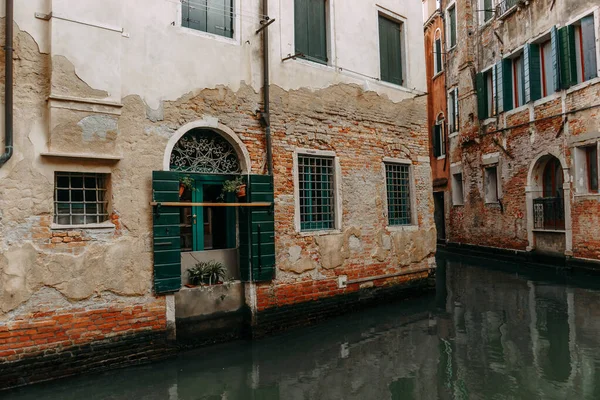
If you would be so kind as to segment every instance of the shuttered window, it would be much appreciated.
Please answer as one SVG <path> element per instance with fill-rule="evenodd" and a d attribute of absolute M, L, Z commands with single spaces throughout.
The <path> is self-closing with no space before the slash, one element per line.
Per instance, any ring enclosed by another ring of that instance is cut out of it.
<path fill-rule="evenodd" d="M 185 27 L 226 37 L 233 38 L 233 27 L 234 5 L 233 0 L 182 0 L 182 26 Z"/>
<path fill-rule="evenodd" d="M 558 29 L 559 68 L 560 72 L 560 85 L 561 89 L 567 89 L 577 83 L 577 58 L 575 48 L 575 32 L 573 26 L 568 26 Z"/>
<path fill-rule="evenodd" d="M 577 78 L 578 83 L 584 82 L 597 76 L 596 44 L 594 20 L 593 14 L 582 19 L 574 26 L 575 48 Z"/>
<path fill-rule="evenodd" d="M 443 126 L 443 118 L 434 124 L 432 132 L 432 144 L 434 157 L 440 157 L 445 155 L 445 147 L 446 147 L 444 131 Z"/>
<path fill-rule="evenodd" d="M 492 116 L 496 115 L 497 104 L 496 91 L 497 85 L 495 77 L 496 73 L 494 67 L 484 72 L 477 74 L 476 78 L 478 102 L 478 115 L 480 120 L 484 120 Z"/>
<path fill-rule="evenodd" d="M 449 119 L 448 126 L 449 133 L 453 133 L 459 131 L 459 120 L 458 115 L 459 117 L 458 100 L 458 89 L 456 88 L 449 92 L 448 97 L 448 115 Z"/>
<path fill-rule="evenodd" d="M 549 40 L 539 45 L 540 61 L 540 67 L 541 69 L 540 74 L 541 96 L 546 97 L 554 92 L 553 76 L 552 49 L 551 41 Z"/>
<path fill-rule="evenodd" d="M 523 57 L 524 63 L 524 69 L 525 103 L 536 101 L 542 97 L 541 74 L 540 46 L 537 44 L 527 44 L 524 49 Z"/>
<path fill-rule="evenodd" d="M 436 74 L 442 71 L 443 67 L 442 62 L 442 53 L 441 38 L 439 38 L 435 40 L 434 53 L 434 74 Z"/>
<path fill-rule="evenodd" d="M 380 56 L 380 64 L 381 80 L 399 85 L 404 84 L 402 65 L 403 61 L 402 56 L 402 24 L 379 15 L 379 34 Z"/>
<path fill-rule="evenodd" d="M 493 0 L 483 0 L 484 18 L 484 22 L 486 22 L 492 19 L 494 15 L 493 4 Z"/>
<path fill-rule="evenodd" d="M 513 98 L 513 107 L 516 108 L 521 106 L 525 104 L 525 67 L 523 53 L 512 60 L 512 76 Z"/>
<path fill-rule="evenodd" d="M 456 10 L 456 6 L 453 5 L 452 7 L 448 9 L 447 14 L 449 25 L 448 40 L 449 48 L 453 48 L 457 43 L 457 31 Z"/>
<path fill-rule="evenodd" d="M 326 0 L 294 0 L 294 20 L 295 42 L 295 50 L 296 54 L 302 54 L 303 58 L 320 63 L 327 63 L 327 51 Z"/>

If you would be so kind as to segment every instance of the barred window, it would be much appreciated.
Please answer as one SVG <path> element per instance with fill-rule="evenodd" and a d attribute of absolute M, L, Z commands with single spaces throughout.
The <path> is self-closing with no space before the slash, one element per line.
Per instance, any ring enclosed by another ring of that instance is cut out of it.
<path fill-rule="evenodd" d="M 55 172 L 55 194 L 54 199 L 55 209 L 54 222 L 63 225 L 74 225 L 100 223 L 108 220 L 106 188 L 107 180 L 107 174 L 72 173 L 66 172 Z"/>
<path fill-rule="evenodd" d="M 300 211 L 300 226 L 302 231 L 335 229 L 334 171 L 334 159 L 330 157 L 320 157 L 304 155 L 298 155 L 298 172 Z"/>
<path fill-rule="evenodd" d="M 410 165 L 406 164 L 385 163 L 386 177 L 387 196 L 388 212 L 388 222 L 390 226 L 395 225 L 410 225 L 412 222 L 411 212 L 410 173 Z"/>

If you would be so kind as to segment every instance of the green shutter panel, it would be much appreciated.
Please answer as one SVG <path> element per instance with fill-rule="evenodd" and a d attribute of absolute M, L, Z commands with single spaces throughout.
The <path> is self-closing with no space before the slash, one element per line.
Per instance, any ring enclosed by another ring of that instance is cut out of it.
<path fill-rule="evenodd" d="M 487 91 L 484 74 L 479 72 L 476 76 L 477 95 L 478 113 L 478 117 L 481 121 L 488 117 L 487 112 Z"/>
<path fill-rule="evenodd" d="M 512 73 L 512 61 L 509 59 L 504 59 L 500 62 L 502 63 L 502 87 L 503 107 L 503 111 L 507 112 L 513 109 L 514 105 L 513 98 Z"/>
<path fill-rule="evenodd" d="M 380 53 L 381 75 L 381 80 L 400 85 L 403 83 L 402 76 L 401 41 L 401 33 L 399 24 L 380 16 L 379 21 Z"/>
<path fill-rule="evenodd" d="M 596 44 L 594 20 L 594 15 L 590 15 L 581 19 L 582 41 L 583 53 L 584 73 L 583 80 L 586 81 L 595 78 L 597 74 Z"/>
<path fill-rule="evenodd" d="M 574 29 L 571 25 L 558 29 L 559 49 L 560 79 L 560 87 L 563 89 L 567 89 L 577 83 L 576 61 Z"/>
<path fill-rule="evenodd" d="M 535 101 L 541 98 L 541 85 L 540 62 L 540 58 L 539 45 L 535 44 L 527 44 L 524 49 L 524 67 L 525 103 Z"/>
<path fill-rule="evenodd" d="M 295 42 L 295 53 L 301 53 L 307 56 L 309 55 L 309 34 L 308 23 L 309 19 L 308 14 L 308 0 L 294 0 L 294 20 Z"/>
<path fill-rule="evenodd" d="M 456 7 L 454 7 L 449 11 L 450 17 L 450 44 L 453 48 L 456 44 Z"/>
<path fill-rule="evenodd" d="M 433 153 L 434 157 L 438 157 L 441 155 L 439 150 L 440 146 L 439 139 L 439 130 L 440 126 L 438 124 L 434 124 L 432 131 L 432 143 Z"/>
<path fill-rule="evenodd" d="M 327 50 L 326 27 L 326 17 L 325 0 L 308 0 L 308 52 L 306 55 L 313 60 L 327 63 Z"/>
<path fill-rule="evenodd" d="M 560 50 L 558 33 L 558 29 L 554 26 L 551 30 L 551 37 L 552 59 L 553 71 L 554 91 L 557 92 L 561 89 L 560 72 Z"/>
<path fill-rule="evenodd" d="M 439 39 L 435 41 L 435 50 L 436 54 L 435 57 L 437 66 L 435 67 L 437 68 L 436 73 L 437 73 L 443 70 L 442 63 L 442 54 L 441 43 L 441 39 Z"/>
<path fill-rule="evenodd" d="M 388 52 L 388 43 L 386 19 L 380 16 L 379 17 L 379 34 L 380 56 L 380 70 L 381 80 L 386 81 L 390 81 L 390 75 L 388 61 L 389 57 Z"/>
<path fill-rule="evenodd" d="M 260 282 L 273 280 L 275 271 L 275 227 L 273 207 L 243 207 L 240 211 L 240 247 L 239 251 L 240 257 L 240 271 L 242 280 L 248 282 Z M 248 201 L 253 202 L 274 202 L 274 195 L 272 177 L 268 175 L 250 175 L 247 191 Z"/>
<path fill-rule="evenodd" d="M 504 95 L 503 80 L 503 62 L 501 61 L 494 66 L 495 75 L 495 80 L 496 102 L 496 109 L 498 115 L 504 111 L 504 100 L 503 93 Z"/>
<path fill-rule="evenodd" d="M 154 264 L 154 289 L 156 294 L 178 291 L 181 285 L 180 219 L 178 207 L 165 207 L 153 206 L 153 242 Z M 179 173 L 170 171 L 154 171 L 152 175 L 153 202 L 179 202 Z"/>

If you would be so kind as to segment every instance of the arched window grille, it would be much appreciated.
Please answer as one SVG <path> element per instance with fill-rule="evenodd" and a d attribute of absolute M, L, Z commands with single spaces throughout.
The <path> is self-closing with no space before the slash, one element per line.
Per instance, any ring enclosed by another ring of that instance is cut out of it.
<path fill-rule="evenodd" d="M 229 142 L 216 132 L 208 129 L 194 129 L 183 136 L 177 143 L 172 151 L 170 161 L 170 169 L 174 171 L 201 173 L 228 174 L 234 174 L 241 173 L 240 163 L 234 148 Z"/>

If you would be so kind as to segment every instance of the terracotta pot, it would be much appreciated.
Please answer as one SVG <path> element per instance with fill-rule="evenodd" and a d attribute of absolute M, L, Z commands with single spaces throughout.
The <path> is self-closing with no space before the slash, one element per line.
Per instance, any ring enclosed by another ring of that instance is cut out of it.
<path fill-rule="evenodd" d="M 243 184 L 239 186 L 236 192 L 237 197 L 241 198 L 246 196 L 246 186 L 247 185 Z"/>
<path fill-rule="evenodd" d="M 179 189 L 179 196 L 180 198 L 183 194 L 185 190 L 185 186 L 182 184 L 180 184 Z"/>

